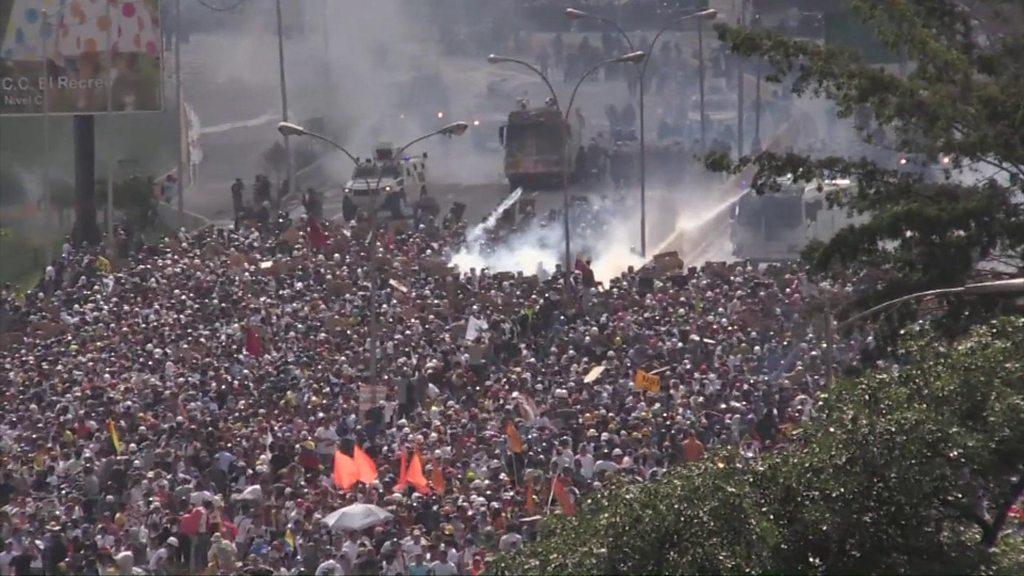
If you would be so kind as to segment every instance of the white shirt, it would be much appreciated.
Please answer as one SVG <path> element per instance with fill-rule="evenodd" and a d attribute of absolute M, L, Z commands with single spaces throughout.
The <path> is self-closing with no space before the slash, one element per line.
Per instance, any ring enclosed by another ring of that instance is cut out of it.
<path fill-rule="evenodd" d="M 510 533 L 503 535 L 499 541 L 499 550 L 502 552 L 508 552 L 515 549 L 521 544 L 523 537 L 517 533 Z"/>
<path fill-rule="evenodd" d="M 593 477 L 595 466 L 595 461 L 592 454 L 586 453 L 588 454 L 581 454 L 579 457 L 581 464 L 581 471 L 584 477 L 586 477 L 589 481 Z"/>
<path fill-rule="evenodd" d="M 13 572 L 9 564 L 15 555 L 13 552 L 2 552 L 0 555 L 0 576 L 8 576 Z"/>
<path fill-rule="evenodd" d="M 150 560 L 149 565 L 150 570 L 158 570 L 162 563 L 164 563 L 169 555 L 166 547 L 161 547 L 153 554 Z"/>
<path fill-rule="evenodd" d="M 316 451 L 320 454 L 333 454 L 336 444 L 339 439 L 334 429 L 326 427 L 321 427 L 316 431 L 315 436 L 318 441 Z"/>
<path fill-rule="evenodd" d="M 443 562 L 438 561 L 431 564 L 430 567 L 431 572 L 436 576 L 456 576 L 458 572 L 456 566 L 447 560 Z"/>
<path fill-rule="evenodd" d="M 349 558 L 350 563 L 354 564 L 357 558 L 358 552 L 358 543 L 353 541 L 346 541 L 342 547 L 342 554 Z"/>

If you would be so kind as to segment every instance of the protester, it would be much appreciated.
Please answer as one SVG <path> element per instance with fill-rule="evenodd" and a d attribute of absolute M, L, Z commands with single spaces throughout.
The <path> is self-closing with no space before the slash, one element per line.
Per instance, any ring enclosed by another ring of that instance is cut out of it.
<path fill-rule="evenodd" d="M 825 383 L 822 339 L 804 308 L 817 297 L 796 266 L 756 267 L 745 263 L 711 264 L 648 280 L 634 269 L 599 284 L 582 258 L 566 292 L 560 267 L 548 279 L 474 270 L 455 273 L 446 265 L 463 240 L 464 225 L 442 229 L 428 216 L 414 231 L 382 226 L 376 272 L 371 267 L 367 224 L 298 223 L 290 229 L 206 229 L 169 238 L 110 266 L 96 249 L 67 247 L 23 302 L 6 293 L 0 307 L 21 339 L 0 351 L 0 379 L 6 407 L 0 422 L 0 522 L 2 574 L 23 574 L 35 569 L 71 573 L 341 573 L 435 574 L 480 573 L 492 554 L 513 549 L 536 537 L 536 516 L 586 508 L 586 496 L 618 477 L 637 482 L 653 480 L 675 465 L 695 465 L 726 446 L 750 456 L 782 448 L 814 412 L 815 397 Z M 356 503 L 376 504 L 394 518 L 361 531 L 332 533 L 321 520 L 337 508 Z M 838 342 L 836 359 L 856 359 L 861 348 L 856 338 Z M 378 335 L 377 389 L 371 387 L 370 324 Z M 369 295 L 376 288 L 377 322 L 370 322 Z M 348 490 L 337 487 L 350 470 L 355 475 Z M 646 390 L 637 388 L 641 370 L 658 376 L 643 380 Z"/>

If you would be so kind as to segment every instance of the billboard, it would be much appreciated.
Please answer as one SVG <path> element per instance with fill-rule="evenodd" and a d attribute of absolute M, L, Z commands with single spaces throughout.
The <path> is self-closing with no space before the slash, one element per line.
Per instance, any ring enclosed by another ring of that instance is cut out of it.
<path fill-rule="evenodd" d="M 162 110 L 162 41 L 158 0 L 1 0 L 0 5 L 0 116 L 43 114 L 95 114 L 158 111 Z"/>

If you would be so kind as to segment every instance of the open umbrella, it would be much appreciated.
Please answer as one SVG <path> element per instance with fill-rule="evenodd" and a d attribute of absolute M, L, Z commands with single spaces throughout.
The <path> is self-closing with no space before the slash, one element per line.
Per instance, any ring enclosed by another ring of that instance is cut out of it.
<path fill-rule="evenodd" d="M 323 518 L 322 522 L 332 530 L 337 532 L 361 530 L 384 523 L 393 518 L 392 514 L 375 505 L 357 503 L 334 511 Z"/>

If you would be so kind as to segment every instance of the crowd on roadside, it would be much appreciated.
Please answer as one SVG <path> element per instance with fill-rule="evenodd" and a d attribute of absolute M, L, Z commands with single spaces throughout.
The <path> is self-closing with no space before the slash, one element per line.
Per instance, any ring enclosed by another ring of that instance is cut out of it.
<path fill-rule="evenodd" d="M 287 231 L 207 229 L 175 235 L 112 263 L 96 249 L 66 247 L 23 301 L 5 291 L 1 305 L 10 330 L 0 351 L 0 386 L 5 407 L 0 425 L 0 574 L 478 574 L 492 557 L 533 539 L 545 514 L 572 514 L 612 480 L 650 481 L 674 466 L 689 465 L 728 445 L 750 458 L 788 445 L 793 431 L 814 416 L 816 394 L 826 383 L 823 338 L 807 310 L 817 291 L 798 267 L 714 263 L 661 275 L 631 269 L 598 287 L 582 261 L 567 282 L 561 268 L 546 278 L 475 270 L 454 271 L 447 265 L 465 230 L 438 227 L 429 220 L 414 230 L 383 226 L 373 259 L 366 225 L 297 224 Z M 334 532 L 321 521 L 326 514 L 355 503 L 376 504 L 394 517 L 361 531 Z M 345 492 L 335 485 L 333 460 L 358 448 L 374 460 L 377 476 Z M 376 290 L 377 385 L 372 387 L 370 291 Z M 837 346 L 837 359 L 853 359 L 872 343 L 847 339 Z M 658 386 L 639 391 L 636 374 L 641 370 L 659 377 Z M 408 480 L 412 461 L 428 484 Z"/>

